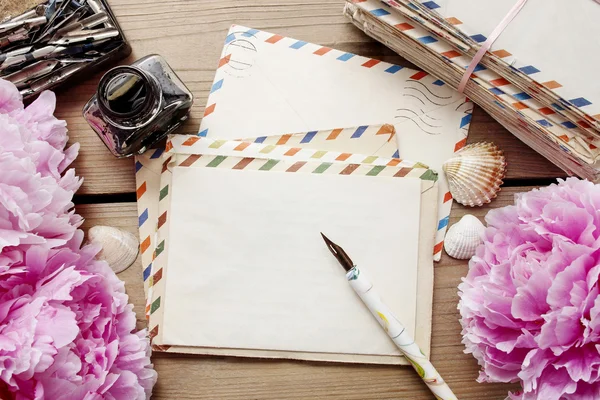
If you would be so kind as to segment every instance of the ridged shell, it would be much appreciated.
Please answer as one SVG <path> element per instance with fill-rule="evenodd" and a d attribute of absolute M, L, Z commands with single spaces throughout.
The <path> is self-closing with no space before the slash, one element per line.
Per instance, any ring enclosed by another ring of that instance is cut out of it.
<path fill-rule="evenodd" d="M 449 189 L 454 199 L 459 203 L 468 206 L 480 206 L 488 203 L 497 196 L 503 181 L 506 171 L 506 160 L 502 153 L 495 144 L 483 142 L 469 145 L 458 152 L 442 165 L 449 185 Z"/>
<path fill-rule="evenodd" d="M 122 272 L 134 263 L 138 255 L 139 249 L 139 241 L 135 235 L 131 233 L 114 227 L 106 226 L 94 226 L 88 230 L 88 242 L 94 244 L 102 245 L 102 249 L 95 258 L 106 261 L 115 273 Z"/>
<path fill-rule="evenodd" d="M 472 215 L 467 214 L 461 218 L 462 219 L 449 228 L 445 238 L 444 245 L 446 252 L 450 257 L 457 259 L 470 259 L 475 253 L 477 247 L 482 241 L 481 236 L 486 228 L 479 219 Z"/>

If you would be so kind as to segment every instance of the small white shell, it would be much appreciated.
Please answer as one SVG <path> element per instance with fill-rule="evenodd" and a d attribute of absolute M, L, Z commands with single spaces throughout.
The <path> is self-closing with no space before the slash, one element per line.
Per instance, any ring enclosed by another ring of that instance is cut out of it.
<path fill-rule="evenodd" d="M 139 249 L 139 241 L 135 235 L 131 233 L 114 227 L 104 226 L 94 226 L 88 230 L 88 239 L 89 243 L 98 244 L 102 246 L 102 250 L 96 256 L 97 259 L 106 261 L 115 273 L 122 272 L 134 263 L 138 255 Z"/>
<path fill-rule="evenodd" d="M 466 146 L 443 164 L 443 169 L 446 175 L 450 191 L 454 199 L 459 203 L 468 206 L 480 206 L 489 202 L 496 197 L 506 172 L 506 162 L 502 152 L 493 143 L 477 143 Z"/>
<path fill-rule="evenodd" d="M 457 259 L 470 259 L 475 253 L 477 247 L 482 241 L 481 237 L 485 228 L 482 222 L 475 216 L 468 214 L 461 218 L 457 223 L 450 227 L 445 237 L 444 246 L 447 254 L 451 257 Z"/>

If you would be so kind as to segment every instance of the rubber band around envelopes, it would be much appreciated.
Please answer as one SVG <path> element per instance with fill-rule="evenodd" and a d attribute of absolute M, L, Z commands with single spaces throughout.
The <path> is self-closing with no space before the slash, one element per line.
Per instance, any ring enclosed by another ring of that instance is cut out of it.
<path fill-rule="evenodd" d="M 523 7 L 528 0 L 518 0 L 516 3 L 498 25 L 485 40 L 469 64 L 459 85 L 457 90 L 462 93 L 471 75 L 485 54 L 491 47 L 494 42 L 515 17 Z"/>
<path fill-rule="evenodd" d="M 322 159 L 333 159 L 334 161 L 321 161 L 317 160 L 297 161 L 306 159 L 306 154 L 295 153 L 282 159 L 227 156 L 215 154 L 192 154 L 192 147 L 196 147 L 205 142 L 204 149 L 210 149 L 211 144 L 219 143 L 218 147 L 211 147 L 215 151 L 221 149 L 232 149 L 244 142 L 229 141 L 229 143 L 204 138 L 189 140 L 197 136 L 174 136 L 167 147 L 171 150 L 163 155 L 164 160 L 161 176 L 161 185 L 157 231 L 157 245 L 153 255 L 152 278 L 149 283 L 149 300 L 147 308 L 150 334 L 154 351 L 200 354 L 206 354 L 206 349 L 187 346 L 171 346 L 161 342 L 161 329 L 165 278 L 168 268 L 167 257 L 169 244 L 168 239 L 168 219 L 170 195 L 172 191 L 171 184 L 171 169 L 176 168 L 218 168 L 272 172 L 325 174 L 358 175 L 376 177 L 419 178 L 422 182 L 422 190 L 426 192 L 437 188 L 437 174 L 420 163 L 413 163 L 376 156 L 371 164 L 351 164 L 334 160 L 343 152 L 326 152 L 331 154 L 324 154 Z M 430 322 L 417 323 L 418 334 L 429 340 L 431 328 Z M 427 319 L 425 314 L 432 312 L 430 299 L 418 305 L 421 317 Z M 432 277 L 433 270 L 420 272 L 425 274 L 425 281 Z M 419 287 L 429 290 L 432 280 Z M 185 148 L 190 154 L 174 153 Z M 396 357 L 394 362 L 388 361 L 388 363 L 405 363 Z M 347 158 L 357 157 L 364 160 L 365 156 L 351 155 Z M 352 355 L 347 361 L 356 362 Z M 286 358 L 281 356 L 283 352 L 279 352 L 277 357 Z M 254 142 L 251 146 L 258 145 Z"/>

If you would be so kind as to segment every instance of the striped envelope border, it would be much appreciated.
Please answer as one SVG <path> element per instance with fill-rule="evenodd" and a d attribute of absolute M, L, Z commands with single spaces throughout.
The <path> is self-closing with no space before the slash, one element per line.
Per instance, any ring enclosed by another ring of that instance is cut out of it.
<path fill-rule="evenodd" d="M 343 162 L 379 165 L 377 156 L 385 158 L 393 164 L 398 160 L 389 160 L 398 156 L 398 151 L 394 137 L 396 133 L 393 125 L 378 125 L 343 128 L 311 132 L 255 138 L 243 143 L 229 142 L 227 146 L 231 146 L 242 157 L 248 154 L 265 154 L 272 158 L 283 158 L 294 157 L 299 158 L 312 150 L 304 149 L 308 146 L 312 149 L 329 149 L 339 147 L 342 143 L 344 148 L 361 150 L 360 154 L 367 154 L 363 157 L 346 152 L 336 155 Z M 140 248 L 143 272 L 144 288 L 146 295 L 151 282 L 153 257 L 156 246 L 156 235 L 158 216 L 158 200 L 160 196 L 160 178 L 163 168 L 164 149 L 158 149 L 136 157 L 136 173 L 139 234 L 141 241 Z M 181 153 L 190 153 L 198 148 L 201 136 L 173 135 L 167 145 L 170 151 Z M 313 158 L 328 161 L 334 152 L 323 153 L 315 150 Z M 205 142 L 213 139 L 202 138 Z"/>
<path fill-rule="evenodd" d="M 269 171 L 273 172 L 327 174 L 398 177 L 416 178 L 431 182 L 430 188 L 437 182 L 437 174 L 428 168 L 400 166 L 352 164 L 329 162 L 282 160 L 264 158 L 236 157 L 219 155 L 177 154 L 173 153 L 167 155 L 161 176 L 161 184 L 157 238 L 158 244 L 153 255 L 153 269 L 149 286 L 149 299 L 146 310 L 149 319 L 150 335 L 153 342 L 153 349 L 160 351 L 168 351 L 170 346 L 161 344 L 160 324 L 163 319 L 161 303 L 164 292 L 165 272 L 167 267 L 168 241 L 168 216 L 170 201 L 172 168 L 222 168 L 238 170 Z M 177 345 L 179 353 L 183 350 Z M 384 160 L 386 165 L 390 160 Z"/>
<path fill-rule="evenodd" d="M 369 156 L 359 161 L 360 163 L 373 164 L 378 160 L 371 156 L 379 156 L 389 158 L 397 157 L 398 151 L 394 139 L 395 131 L 392 125 L 376 125 L 336 129 L 287 135 L 265 137 L 261 140 L 253 138 L 251 142 L 237 144 L 234 148 L 241 156 L 257 151 L 263 154 L 271 153 L 271 158 L 277 158 L 277 152 L 284 148 L 280 146 L 276 149 L 268 146 L 283 143 L 296 149 L 302 149 L 308 145 L 323 148 L 335 147 L 337 143 L 351 143 L 351 148 L 360 148 Z M 163 167 L 163 155 L 164 149 L 157 149 L 141 156 L 136 157 L 136 172 L 138 211 L 138 220 L 141 243 L 140 247 L 143 272 L 144 288 L 147 294 L 150 283 L 154 250 L 157 244 L 155 239 L 158 217 L 156 207 L 152 206 L 155 201 L 157 205 L 160 194 L 160 177 Z M 193 136 L 173 135 L 167 146 L 171 148 L 174 144 L 177 152 L 186 153 L 193 151 L 196 147 L 182 145 L 186 140 L 188 145 L 196 143 L 201 137 Z M 295 150 L 285 156 L 300 156 Z M 319 152 L 315 152 L 315 156 L 326 156 Z M 359 162 L 353 158 L 350 162 Z"/>

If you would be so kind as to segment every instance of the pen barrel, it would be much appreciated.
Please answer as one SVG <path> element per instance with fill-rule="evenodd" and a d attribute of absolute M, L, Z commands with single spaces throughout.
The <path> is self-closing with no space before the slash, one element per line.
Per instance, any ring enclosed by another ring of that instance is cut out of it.
<path fill-rule="evenodd" d="M 357 267 L 353 267 L 346 276 L 350 285 L 386 332 L 420 376 L 438 400 L 456 400 L 457 398 L 431 363 L 420 349 L 406 329 L 383 302 L 371 283 Z"/>

